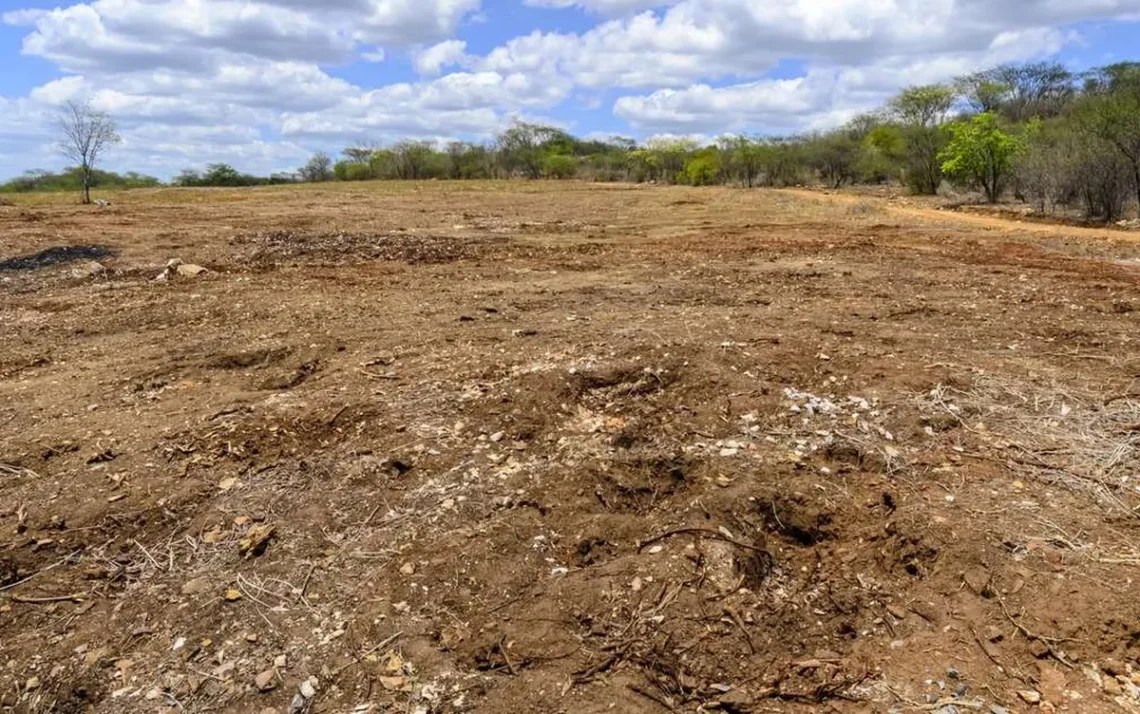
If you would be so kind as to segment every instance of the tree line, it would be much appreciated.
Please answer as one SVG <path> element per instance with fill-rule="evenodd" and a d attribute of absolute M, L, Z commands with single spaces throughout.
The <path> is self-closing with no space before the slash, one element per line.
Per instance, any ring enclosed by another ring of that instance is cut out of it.
<path fill-rule="evenodd" d="M 517 121 L 488 142 L 403 140 L 387 146 L 365 142 L 346 147 L 337 159 L 319 151 L 298 171 L 264 177 L 245 174 L 222 162 L 181 172 L 171 183 L 178 186 L 243 186 L 295 182 L 450 179 L 571 179 L 699 185 L 780 186 L 819 183 L 835 188 L 850 184 L 900 183 L 916 194 L 933 194 L 947 186 L 976 191 L 991 203 L 1008 196 L 1031 203 L 1041 212 L 1078 209 L 1090 220 L 1118 221 L 1133 202 L 1140 211 L 1140 63 L 1124 62 L 1074 74 L 1058 63 L 1007 64 L 940 84 L 907 87 L 877 111 L 863 114 L 835 130 L 783 137 L 723 136 L 708 144 L 685 138 L 658 138 L 639 143 L 630 138 L 582 139 L 554 126 Z M 61 120 L 63 152 L 79 165 L 58 175 L 34 172 L 4 184 L 2 190 L 37 190 L 81 179 L 85 188 L 156 180 L 131 173 L 122 177 L 93 169 L 102 149 L 119 139 L 108 116 L 71 103 Z"/>
<path fill-rule="evenodd" d="M 1008 196 L 1029 202 L 1044 213 L 1062 207 L 1080 209 L 1089 219 L 1111 221 L 1121 218 L 1130 202 L 1140 210 L 1140 63 L 1120 63 L 1075 74 L 1056 62 L 1003 65 L 940 84 L 907 87 L 877 111 L 858 116 L 836 130 L 785 137 L 723 136 L 708 144 L 685 138 L 653 139 L 640 144 L 631 139 L 583 140 L 555 127 L 517 122 L 488 143 L 452 142 L 442 146 L 430 141 L 404 140 L 389 146 L 362 144 L 345 148 L 338 160 L 319 152 L 296 175 L 302 181 L 345 181 L 391 179 L 577 179 L 698 185 L 779 186 L 819 183 L 835 188 L 850 184 L 902 183 L 914 194 L 934 194 L 946 186 L 975 191 L 992 203 Z"/>

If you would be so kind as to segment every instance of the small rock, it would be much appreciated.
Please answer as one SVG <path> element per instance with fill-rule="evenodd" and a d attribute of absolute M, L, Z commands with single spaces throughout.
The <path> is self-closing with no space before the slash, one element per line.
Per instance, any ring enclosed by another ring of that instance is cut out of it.
<path fill-rule="evenodd" d="M 238 589 L 230 588 L 225 591 L 224 597 L 226 601 L 233 602 L 242 599 L 242 594 Z"/>
<path fill-rule="evenodd" d="M 416 571 L 416 568 L 414 563 L 409 562 L 402 565 L 400 569 L 400 572 L 405 575 L 414 575 Z"/>
<path fill-rule="evenodd" d="M 505 432 L 499 431 L 490 435 L 490 441 L 494 443 L 498 443 L 502 441 L 505 436 Z"/>
<path fill-rule="evenodd" d="M 1041 701 L 1041 694 L 1034 690 L 1019 690 L 1017 693 L 1020 698 L 1027 703 L 1033 705 L 1039 704 Z"/>
<path fill-rule="evenodd" d="M 1127 674 L 1126 667 L 1118 660 L 1111 658 L 1107 658 L 1101 664 L 1101 669 L 1110 676 L 1119 676 Z"/>
<path fill-rule="evenodd" d="M 1114 677 L 1104 677 L 1104 684 L 1103 688 L 1105 693 L 1110 696 L 1120 696 L 1123 692 L 1121 685 Z"/>
<path fill-rule="evenodd" d="M 991 587 L 991 576 L 989 572 L 982 568 L 972 568 L 963 574 L 963 579 L 971 591 L 978 595 L 987 599 L 993 597 L 994 593 Z"/>
<path fill-rule="evenodd" d="M 208 271 L 206 268 L 198 265 L 190 264 L 184 264 L 177 266 L 176 271 L 179 276 L 186 277 L 195 277 Z"/>
<path fill-rule="evenodd" d="M 39 678 L 34 676 L 26 680 L 25 685 L 25 689 L 29 691 L 35 690 L 40 688 L 41 682 Z"/>
<path fill-rule="evenodd" d="M 282 654 L 277 656 L 274 660 L 274 667 L 277 669 L 284 669 L 287 665 L 287 656 L 284 654 Z"/>
<path fill-rule="evenodd" d="M 239 554 L 243 555 L 247 558 L 258 556 L 265 552 L 270 540 L 276 535 L 276 526 L 272 524 L 259 524 L 251 527 L 244 537 L 239 542 Z"/>
<path fill-rule="evenodd" d="M 277 685 L 276 678 L 276 672 L 272 669 L 268 669 L 258 674 L 255 679 L 255 684 L 259 692 L 267 692 L 275 689 Z"/>
<path fill-rule="evenodd" d="M 80 279 L 93 277 L 104 274 L 107 270 L 105 266 L 96 261 L 90 261 L 75 267 L 71 270 L 71 275 L 75 278 Z"/>
<path fill-rule="evenodd" d="M 1029 647 L 1031 653 L 1038 659 L 1043 659 L 1048 656 L 1049 656 L 1050 652 L 1049 646 L 1043 641 L 1035 639 L 1030 642 Z"/>
<path fill-rule="evenodd" d="M 206 592 L 209 588 L 209 582 L 204 578 L 197 578 L 187 582 L 182 586 L 181 591 L 183 595 L 194 595 Z"/>
<path fill-rule="evenodd" d="M 315 678 L 312 677 L 302 682 L 299 689 L 301 696 L 307 699 L 311 699 L 315 697 L 316 693 L 316 682 Z"/>
<path fill-rule="evenodd" d="M 887 609 L 888 613 L 900 620 L 905 619 L 907 615 L 907 611 L 901 607 L 894 605 L 888 605 L 886 609 Z"/>
<path fill-rule="evenodd" d="M 995 704 L 990 704 L 990 714 L 1010 714 L 1009 710 L 1005 707 Z"/>

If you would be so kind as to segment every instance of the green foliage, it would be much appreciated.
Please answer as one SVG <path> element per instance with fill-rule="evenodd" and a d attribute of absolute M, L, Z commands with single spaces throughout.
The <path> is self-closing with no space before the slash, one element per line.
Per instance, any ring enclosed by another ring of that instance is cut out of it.
<path fill-rule="evenodd" d="M 1003 129 L 996 114 L 986 111 L 968 119 L 949 124 L 950 141 L 939 155 L 942 171 L 951 178 L 973 188 L 981 188 L 990 204 L 996 202 L 1013 170 L 1015 161 L 1026 149 L 1026 134 L 1011 134 Z"/>
<path fill-rule="evenodd" d="M 683 169 L 684 183 L 695 186 L 706 186 L 721 183 L 721 173 L 722 169 L 720 153 L 716 147 L 709 147 L 695 152 L 686 162 Z"/>
<path fill-rule="evenodd" d="M 234 187 L 263 185 L 284 182 L 290 180 L 283 177 L 259 177 L 248 174 L 241 173 L 229 164 L 223 163 L 208 164 L 204 172 L 191 169 L 184 169 L 174 180 L 174 185 L 188 187 Z"/>
<path fill-rule="evenodd" d="M 31 170 L 0 185 L 0 192 L 6 193 L 68 191 L 81 191 L 84 184 L 82 168 L 72 167 L 58 173 L 41 170 Z M 103 189 L 127 189 L 156 187 L 162 185 L 159 179 L 134 172 L 118 173 L 96 169 L 91 169 L 89 187 Z"/>
<path fill-rule="evenodd" d="M 552 154 L 545 157 L 542 170 L 543 176 L 549 179 L 566 179 L 573 178 L 577 171 L 578 163 L 575 157 L 565 154 Z"/>

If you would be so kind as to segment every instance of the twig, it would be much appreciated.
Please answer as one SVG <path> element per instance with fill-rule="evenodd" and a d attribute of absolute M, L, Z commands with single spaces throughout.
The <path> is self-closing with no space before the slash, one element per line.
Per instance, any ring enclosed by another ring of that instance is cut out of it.
<path fill-rule="evenodd" d="M 79 551 L 76 551 L 56 562 L 22 579 L 10 584 L 0 587 L 0 593 L 14 588 L 33 579 L 34 578 L 55 568 L 67 561 Z"/>
<path fill-rule="evenodd" d="M 505 645 L 504 644 L 505 636 L 499 640 L 496 645 L 499 651 L 502 655 L 508 671 L 513 676 L 517 673 L 511 661 Z"/>
<path fill-rule="evenodd" d="M 69 595 L 46 597 L 26 597 L 18 595 L 10 596 L 14 602 L 29 604 L 45 604 L 69 601 L 81 603 L 88 593 L 74 593 Z"/>
<path fill-rule="evenodd" d="M 627 685 L 631 691 L 656 703 L 671 712 L 676 710 L 672 704 L 667 700 L 638 685 Z"/>
<path fill-rule="evenodd" d="M 701 528 L 683 528 L 665 532 L 648 540 L 638 542 L 638 552 L 651 545 L 676 535 L 688 534 L 693 535 L 704 535 L 727 542 L 738 547 L 767 555 L 771 555 L 766 549 L 731 538 L 716 530 Z"/>
<path fill-rule="evenodd" d="M 404 634 L 400 631 L 392 635 L 374 647 L 363 653 L 358 656 L 350 662 L 340 667 L 331 674 L 331 679 L 335 679 L 346 670 L 366 658 L 370 655 L 387 647 Z"/>
<path fill-rule="evenodd" d="M 360 369 L 357 371 L 370 378 L 384 380 L 398 380 L 399 376 L 393 372 L 383 374 L 369 371 L 369 370 Z"/>
<path fill-rule="evenodd" d="M 164 572 L 165 568 L 157 561 L 137 539 L 132 540 L 136 546 L 140 549 L 158 570 Z"/>
<path fill-rule="evenodd" d="M 1052 643 L 1065 641 L 1064 638 L 1051 638 L 1036 634 L 1032 632 L 1012 616 L 1007 607 L 1003 598 L 998 598 L 1003 613 L 1010 621 L 1027 639 L 1039 641 L 1045 645 L 1050 655 L 1063 665 L 1070 669 L 1074 669 L 1075 665 L 1066 660 L 1054 647 Z"/>

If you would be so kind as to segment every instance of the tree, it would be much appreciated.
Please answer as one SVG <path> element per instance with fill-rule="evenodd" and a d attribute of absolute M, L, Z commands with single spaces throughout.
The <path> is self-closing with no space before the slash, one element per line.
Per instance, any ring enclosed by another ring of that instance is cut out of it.
<path fill-rule="evenodd" d="M 517 121 L 496 137 L 496 144 L 502 164 L 508 174 L 521 173 L 528 178 L 536 179 L 541 177 L 545 153 L 544 148 L 548 143 L 557 144 L 568 136 L 558 128 Z"/>
<path fill-rule="evenodd" d="M 1035 118 L 1049 118 L 1059 115 L 1072 100 L 1075 94 L 1074 77 L 1062 64 L 1041 62 L 1019 65 L 1007 64 L 960 78 L 956 83 L 958 90 L 977 112 L 996 112 L 1012 122 L 1023 122 Z"/>
<path fill-rule="evenodd" d="M 989 203 L 996 203 L 1006 182 L 1013 171 L 1015 160 L 1026 148 L 1025 136 L 1010 134 L 1003 130 L 996 115 L 986 111 L 967 120 L 952 123 L 949 127 L 950 141 L 939 155 L 942 171 L 947 175 L 973 187 L 981 187 Z"/>
<path fill-rule="evenodd" d="M 564 154 L 552 154 L 545 157 L 543 165 L 543 174 L 546 178 L 557 179 L 564 179 L 573 178 L 577 171 L 577 160 L 572 156 Z"/>
<path fill-rule="evenodd" d="M 105 150 L 112 145 L 122 142 L 117 132 L 115 124 L 108 114 L 93 109 L 89 102 L 67 101 L 59 119 L 59 128 L 62 135 L 60 150 L 62 154 L 77 165 L 82 172 L 83 204 L 91 204 L 90 192 L 93 170 Z"/>
<path fill-rule="evenodd" d="M 1127 63 L 1104 68 L 1105 80 L 1101 86 L 1104 90 L 1089 94 L 1083 99 L 1077 110 L 1078 121 L 1085 131 L 1113 146 L 1127 162 L 1130 168 L 1132 188 L 1140 211 L 1140 64 Z"/>
<path fill-rule="evenodd" d="M 319 151 L 314 154 L 300 171 L 303 180 L 309 182 L 318 182 L 331 181 L 335 176 L 333 169 L 333 162 L 330 156 L 323 151 Z"/>
<path fill-rule="evenodd" d="M 947 137 L 943 125 L 955 101 L 955 91 L 944 84 L 908 87 L 888 104 L 888 114 L 898 122 L 902 142 L 901 157 L 903 179 L 914 193 L 931 195 L 936 193 L 942 181 L 941 163 L 938 157 L 946 142 Z"/>

